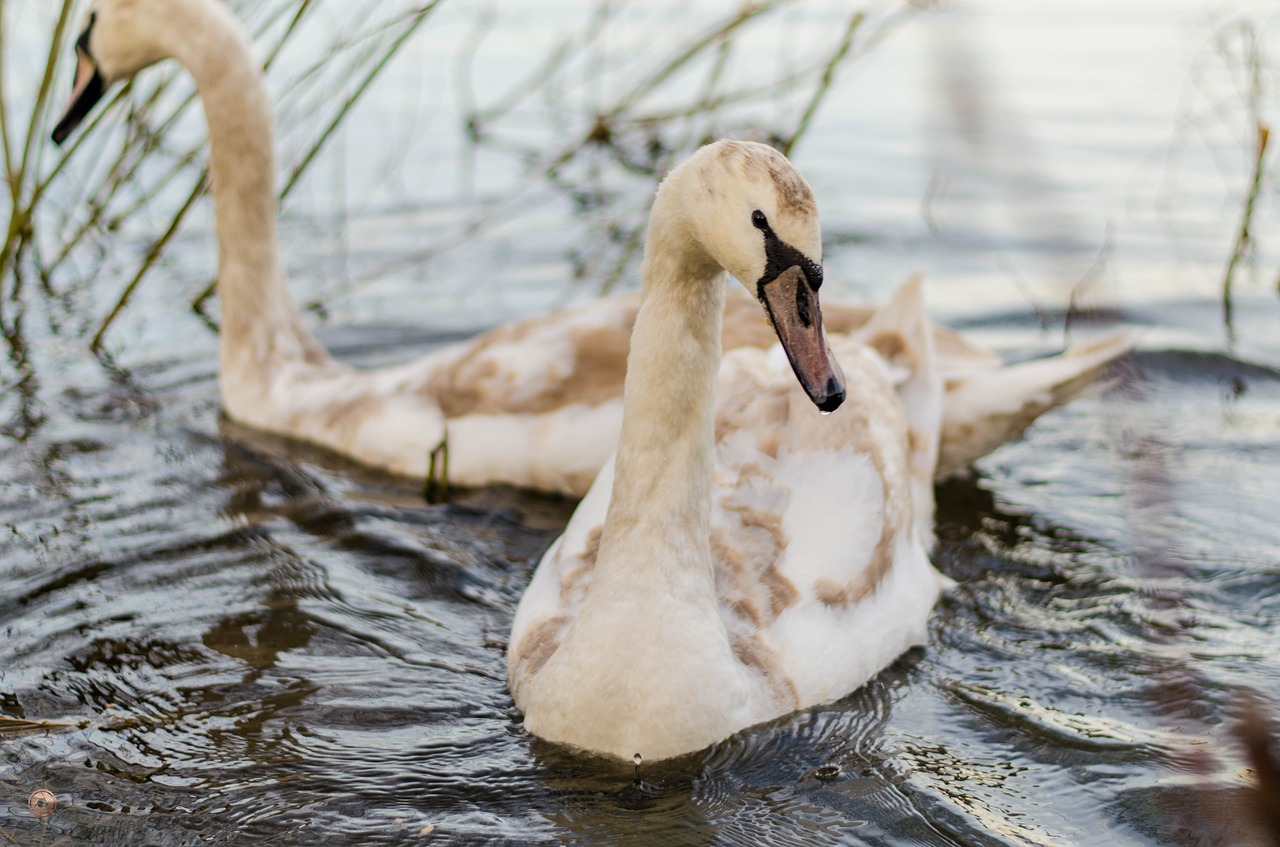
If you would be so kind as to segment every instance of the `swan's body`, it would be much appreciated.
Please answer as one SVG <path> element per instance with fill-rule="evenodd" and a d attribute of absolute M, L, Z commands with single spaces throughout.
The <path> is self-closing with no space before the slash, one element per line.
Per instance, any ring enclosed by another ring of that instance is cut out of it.
<path fill-rule="evenodd" d="M 527 729 L 538 736 L 616 758 L 660 759 L 699 749 L 744 727 L 844 695 L 925 635 L 925 622 L 943 581 L 927 560 L 933 513 L 932 486 L 941 411 L 941 388 L 917 285 L 912 283 L 856 337 L 831 341 L 847 376 L 848 400 L 828 417 L 818 414 L 778 356 L 759 349 L 733 349 L 719 362 L 724 272 L 699 256 L 735 256 L 717 240 L 738 221 L 717 219 L 697 184 L 730 198 L 722 206 L 765 206 L 768 180 L 753 179 L 751 165 L 735 165 L 737 145 L 705 147 L 666 179 L 655 202 L 646 250 L 643 304 L 636 322 L 626 383 L 624 419 L 616 459 L 606 467 L 540 564 L 516 614 L 510 643 L 509 682 Z M 798 211 L 790 225 L 807 255 L 817 255 L 816 211 Z M 767 172 L 791 173 L 775 153 Z"/>
<path fill-rule="evenodd" d="M 77 49 L 79 65 L 72 101 L 54 136 L 60 142 L 86 114 L 106 86 L 166 57 L 176 57 L 194 75 L 208 124 L 220 254 L 218 288 L 222 314 L 219 383 L 225 411 L 234 420 L 266 431 L 309 441 L 377 468 L 420 479 L 429 473 L 435 451 L 447 441 L 449 479 L 460 486 L 502 483 L 581 495 L 617 444 L 626 356 L 639 301 L 633 294 L 517 322 L 403 366 L 360 372 L 337 362 L 308 332 L 290 295 L 277 244 L 273 124 L 260 70 L 242 28 L 222 3 L 212 0 L 97 0 Z M 1055 393 L 1042 384 L 1031 384 L 1027 395 L 1011 395 L 1003 387 L 998 361 L 941 328 L 937 333 L 945 371 L 948 351 L 961 368 L 980 364 L 979 374 L 998 378 L 968 381 L 957 426 L 943 428 L 943 469 L 962 467 L 1017 434 L 1040 413 L 1077 393 L 1105 363 L 1077 363 L 1064 380 L 1073 389 Z M 726 315 L 725 347 L 767 346 L 772 334 L 752 300 L 731 296 Z M 867 319 L 868 309 L 831 307 L 834 329 L 847 332 Z"/>

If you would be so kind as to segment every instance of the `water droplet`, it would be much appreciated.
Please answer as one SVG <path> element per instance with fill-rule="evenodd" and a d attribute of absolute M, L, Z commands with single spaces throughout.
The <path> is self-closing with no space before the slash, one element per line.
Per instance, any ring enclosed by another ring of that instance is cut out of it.
<path fill-rule="evenodd" d="M 833 413 L 829 410 L 820 410 L 820 414 L 823 416 L 827 416 Z"/>
<path fill-rule="evenodd" d="M 842 770 L 840 766 L 836 764 L 825 764 L 817 768 L 814 773 L 816 778 L 823 781 L 831 781 L 837 778 L 841 775 Z"/>
<path fill-rule="evenodd" d="M 39 789 L 30 794 L 27 804 L 29 809 L 34 816 L 41 819 L 49 817 L 54 814 L 57 806 L 57 799 L 53 793 L 45 789 Z"/>

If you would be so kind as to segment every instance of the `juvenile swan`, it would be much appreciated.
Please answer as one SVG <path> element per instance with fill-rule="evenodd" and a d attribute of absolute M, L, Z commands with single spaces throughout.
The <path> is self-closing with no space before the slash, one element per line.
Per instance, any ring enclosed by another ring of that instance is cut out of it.
<path fill-rule="evenodd" d="M 942 395 L 917 283 L 911 283 L 862 330 L 866 339 L 832 338 L 847 377 L 847 401 L 824 344 L 816 290 L 821 279 L 818 213 L 809 186 L 782 155 L 763 145 L 720 141 L 698 151 L 663 181 L 653 206 L 643 267 L 643 290 L 627 367 L 622 428 L 615 460 L 604 468 L 562 535 L 544 556 L 518 608 L 510 641 L 507 679 L 528 730 L 539 737 L 614 758 L 654 760 L 698 750 L 748 726 L 846 694 L 922 637 L 942 581 L 927 559 Z M 800 387 L 780 354 L 745 348 L 720 356 L 725 273 L 758 285 Z"/>
<path fill-rule="evenodd" d="M 615 445 L 627 329 L 634 304 L 595 304 L 542 321 L 526 320 L 402 366 L 360 372 L 336 361 L 308 332 L 290 295 L 278 248 L 273 123 L 261 71 L 242 26 L 219 0 L 94 0 L 76 45 L 77 68 L 71 101 L 52 135 L 59 144 L 73 132 L 109 86 L 165 58 L 177 58 L 193 76 L 205 112 L 211 148 L 210 168 L 219 245 L 218 291 L 221 307 L 219 386 L 226 414 L 242 424 L 321 445 L 374 467 L 413 477 L 426 476 L 447 437 L 449 479 L 464 486 L 503 483 L 581 494 Z"/>
<path fill-rule="evenodd" d="M 193 74 L 205 110 L 211 143 L 211 173 L 220 252 L 218 288 L 222 314 L 219 383 L 225 413 L 242 424 L 324 446 L 370 466 L 412 477 L 426 477 L 438 448 L 448 442 L 448 478 L 460 486 L 505 483 L 581 496 L 617 443 L 625 362 L 639 298 L 631 294 L 513 323 L 408 364 L 383 370 L 357 371 L 335 361 L 307 331 L 290 296 L 277 245 L 274 147 L 270 106 L 246 34 L 218 0 L 95 0 L 76 45 L 77 69 L 71 101 L 53 136 L 60 143 L 75 129 L 108 87 L 167 57 L 175 57 Z M 999 360 L 946 330 L 935 328 L 943 373 L 957 373 L 955 403 L 948 400 L 941 472 L 962 468 L 1019 433 L 1040 413 L 1077 395 L 1125 345 L 1089 349 L 1089 353 L 1005 369 Z M 724 347 L 767 346 L 771 333 L 752 299 L 742 295 L 727 299 Z M 829 306 L 829 320 L 844 333 L 867 321 L 870 309 Z"/>

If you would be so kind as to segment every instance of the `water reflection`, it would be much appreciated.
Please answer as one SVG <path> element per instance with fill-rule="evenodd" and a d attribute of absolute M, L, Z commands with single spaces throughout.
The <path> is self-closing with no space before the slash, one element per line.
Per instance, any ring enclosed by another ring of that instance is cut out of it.
<path fill-rule="evenodd" d="M 0 394 L 0 436 L 22 441 L 36 431 L 44 419 L 45 415 L 38 402 L 40 384 L 31 361 L 23 327 L 25 311 L 21 303 L 13 303 L 6 309 L 0 311 L 0 324 L 8 350 L 8 359 L 13 375 L 0 373 L 4 378 L 4 389 Z"/>

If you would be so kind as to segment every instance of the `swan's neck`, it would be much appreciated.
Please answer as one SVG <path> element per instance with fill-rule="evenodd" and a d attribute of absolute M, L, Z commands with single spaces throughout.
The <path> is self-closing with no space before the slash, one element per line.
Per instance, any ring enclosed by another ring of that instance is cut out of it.
<path fill-rule="evenodd" d="M 595 580 L 608 579 L 610 567 L 626 568 L 632 578 L 680 570 L 680 583 L 690 578 L 707 585 L 707 601 L 715 603 L 708 534 L 714 452 L 713 441 L 714 388 L 720 360 L 724 275 L 719 268 L 678 249 L 679 241 L 652 227 L 644 265 L 644 294 L 633 332 L 624 393 L 624 415 L 618 447 L 612 500 L 604 526 Z"/>
<path fill-rule="evenodd" d="M 269 359 L 304 354 L 315 346 L 302 325 L 288 290 L 278 251 L 273 122 L 260 68 L 243 31 L 222 3 L 194 0 L 180 4 L 185 18 L 173 51 L 194 77 L 205 112 L 210 142 L 210 173 L 219 246 L 218 288 L 221 313 L 221 348 L 225 377 L 233 375 L 238 379 L 264 373 Z"/>
<path fill-rule="evenodd" d="M 651 224 L 644 268 L 645 287 L 633 334 L 624 392 L 624 412 L 611 495 L 587 595 L 561 643 L 525 697 L 528 728 L 534 733 L 626 759 L 638 753 L 648 758 L 662 758 L 706 746 L 746 722 L 741 710 L 749 697 L 720 615 L 709 538 L 713 455 L 713 391 L 719 364 L 724 285 L 719 267 L 690 261 Z"/>

